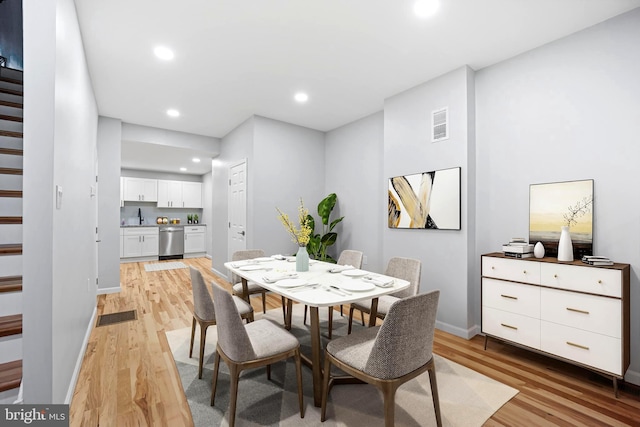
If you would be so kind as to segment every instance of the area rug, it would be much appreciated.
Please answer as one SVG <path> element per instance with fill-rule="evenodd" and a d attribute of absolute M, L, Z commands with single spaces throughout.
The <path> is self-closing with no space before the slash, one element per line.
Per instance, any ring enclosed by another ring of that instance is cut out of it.
<path fill-rule="evenodd" d="M 302 367 L 305 410 L 305 416 L 301 420 L 298 409 L 295 365 L 292 361 L 274 364 L 272 368 L 272 381 L 267 380 L 265 368 L 242 372 L 239 383 L 236 419 L 237 426 L 384 426 L 382 394 L 375 387 L 364 384 L 334 386 L 330 392 L 327 410 L 327 421 L 320 423 L 320 409 L 313 405 L 311 369 Z M 480 426 L 503 405 L 519 392 L 512 388 L 447 359 L 436 355 L 435 360 L 442 418 L 444 426 Z M 225 364 L 221 362 L 215 406 L 210 406 L 213 359 L 216 342 L 216 326 L 208 327 L 205 349 L 205 362 L 202 380 L 197 378 L 198 330 L 192 358 L 188 358 L 190 333 L 190 327 L 167 332 L 167 337 L 193 417 L 195 426 L 227 426 L 229 398 L 229 372 Z M 436 426 L 428 373 L 424 374 L 398 388 L 396 396 L 395 426 Z M 310 355 L 310 342 L 308 326 L 303 325 L 302 312 L 304 306 L 297 304 L 294 308 L 292 333 L 300 339 L 302 352 Z M 347 317 L 334 316 L 334 338 L 347 334 Z M 282 309 L 269 310 L 265 315 L 256 312 L 256 319 L 266 318 L 282 324 Z M 326 310 L 320 310 L 322 334 L 327 333 Z M 354 324 L 354 328 L 362 328 L 360 324 Z M 323 344 L 328 341 L 323 337 Z"/>
<path fill-rule="evenodd" d="M 151 272 L 167 270 L 179 269 L 188 268 L 183 262 L 165 262 L 163 263 L 157 263 L 145 264 L 145 272 Z"/>

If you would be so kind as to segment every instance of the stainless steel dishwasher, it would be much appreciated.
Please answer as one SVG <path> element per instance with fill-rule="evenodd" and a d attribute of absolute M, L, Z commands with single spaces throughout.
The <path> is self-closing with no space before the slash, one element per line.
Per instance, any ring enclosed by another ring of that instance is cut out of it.
<path fill-rule="evenodd" d="M 184 254 L 184 226 L 164 226 L 159 228 L 159 260 L 174 259 L 182 259 Z"/>

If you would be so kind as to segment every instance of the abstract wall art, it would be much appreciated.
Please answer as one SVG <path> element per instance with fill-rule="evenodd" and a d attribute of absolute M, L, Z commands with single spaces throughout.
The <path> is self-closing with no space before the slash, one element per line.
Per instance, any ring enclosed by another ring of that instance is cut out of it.
<path fill-rule="evenodd" d="M 544 245 L 546 256 L 556 256 L 562 226 L 569 226 L 574 253 L 574 259 L 579 259 L 584 255 L 593 255 L 593 196 L 594 180 L 582 180 L 576 181 L 536 184 L 530 185 L 530 196 L 529 243 L 535 243 L 539 241 Z"/>
<path fill-rule="evenodd" d="M 396 228 L 452 230 L 461 230 L 461 167 L 393 177 L 389 179 L 388 194 L 388 228 Z"/>

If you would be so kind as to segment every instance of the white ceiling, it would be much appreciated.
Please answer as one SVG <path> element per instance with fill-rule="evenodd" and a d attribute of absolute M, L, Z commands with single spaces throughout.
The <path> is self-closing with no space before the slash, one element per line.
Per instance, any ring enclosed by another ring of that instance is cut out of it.
<path fill-rule="evenodd" d="M 477 70 L 585 28 L 639 6 L 639 0 L 442 0 L 438 13 L 430 19 L 419 19 L 413 13 L 413 0 L 190 0 L 179 2 L 164 0 L 75 0 L 87 58 L 100 114 L 131 123 L 221 138 L 247 118 L 255 114 L 323 131 L 331 130 L 382 109 L 384 99 L 466 64 Z M 160 44 L 173 48 L 176 55 L 172 62 L 159 61 L 153 54 L 153 48 Z M 307 91 L 310 100 L 302 106 L 292 99 L 296 91 Z M 169 107 L 181 110 L 180 118 L 170 118 L 164 113 Z"/>

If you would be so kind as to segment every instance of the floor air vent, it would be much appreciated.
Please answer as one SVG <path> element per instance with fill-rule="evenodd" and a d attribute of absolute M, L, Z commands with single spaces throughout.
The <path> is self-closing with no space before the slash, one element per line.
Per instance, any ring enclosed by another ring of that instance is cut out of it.
<path fill-rule="evenodd" d="M 98 318 L 96 327 L 104 326 L 119 323 L 133 320 L 137 320 L 137 310 L 130 310 L 116 313 L 101 315 Z"/>

